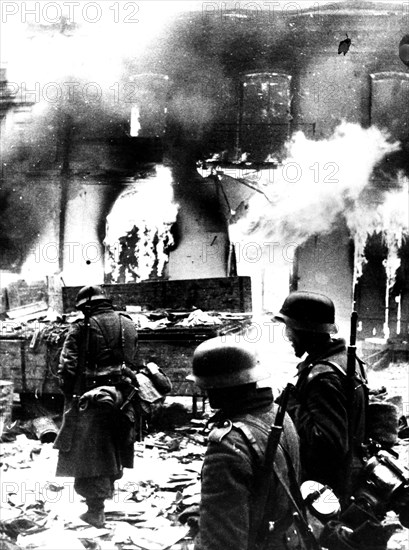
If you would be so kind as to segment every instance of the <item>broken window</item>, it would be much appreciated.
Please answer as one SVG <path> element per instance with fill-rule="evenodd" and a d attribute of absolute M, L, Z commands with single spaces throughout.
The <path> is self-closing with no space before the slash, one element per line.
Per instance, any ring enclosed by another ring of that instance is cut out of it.
<path fill-rule="evenodd" d="M 406 142 L 409 140 L 409 75 L 405 73 L 393 72 L 382 72 L 371 75 L 371 123 L 381 128 L 386 128 L 391 134 L 393 138 Z"/>
<path fill-rule="evenodd" d="M 243 75 L 241 91 L 241 114 L 239 124 L 239 139 L 241 152 L 249 153 L 249 160 L 265 161 L 269 157 L 279 155 L 285 142 L 289 137 L 290 133 L 291 109 L 291 95 L 290 90 L 291 76 L 285 74 L 271 73 L 254 73 Z"/>

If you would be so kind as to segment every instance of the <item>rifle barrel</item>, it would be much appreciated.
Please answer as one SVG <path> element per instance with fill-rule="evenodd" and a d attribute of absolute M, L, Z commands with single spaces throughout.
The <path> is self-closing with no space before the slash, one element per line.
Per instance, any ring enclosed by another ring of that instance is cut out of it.
<path fill-rule="evenodd" d="M 354 346 L 356 345 L 357 325 L 358 313 L 354 310 L 351 314 L 351 323 L 350 342 L 350 346 Z"/>

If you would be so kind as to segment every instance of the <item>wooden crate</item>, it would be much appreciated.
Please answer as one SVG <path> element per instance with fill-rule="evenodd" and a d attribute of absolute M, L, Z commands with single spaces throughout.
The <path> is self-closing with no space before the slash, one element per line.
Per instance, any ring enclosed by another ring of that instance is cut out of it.
<path fill-rule="evenodd" d="M 48 359 L 49 351 L 46 344 L 42 343 L 37 347 L 36 351 L 31 350 L 29 346 L 29 340 L 24 338 L 12 339 L 6 339 L 2 338 L 0 341 L 0 379 L 13 381 L 14 385 L 14 391 L 17 393 L 32 393 L 36 394 L 47 393 L 58 393 L 58 386 L 55 378 L 49 376 L 48 372 L 49 366 Z"/>

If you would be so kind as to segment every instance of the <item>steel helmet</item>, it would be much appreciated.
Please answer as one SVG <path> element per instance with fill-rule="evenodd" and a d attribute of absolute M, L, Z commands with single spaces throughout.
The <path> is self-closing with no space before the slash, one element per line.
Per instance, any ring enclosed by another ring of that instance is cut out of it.
<path fill-rule="evenodd" d="M 332 333 L 337 332 L 337 328 L 335 324 L 335 308 L 331 299 L 324 295 L 317 293 L 306 291 L 297 291 L 292 293 L 286 298 L 280 311 L 273 319 L 285 323 L 289 328 L 320 333 Z"/>
<path fill-rule="evenodd" d="M 260 363 L 256 349 L 254 344 L 244 343 L 238 343 L 235 338 L 231 337 L 216 337 L 208 340 L 200 344 L 196 349 L 193 356 L 192 375 L 188 376 L 187 378 L 196 382 L 198 386 L 204 389 L 233 387 L 255 382 L 271 377 L 269 371 L 264 367 Z"/>
<path fill-rule="evenodd" d="M 85 286 L 81 288 L 77 295 L 75 305 L 77 309 L 89 302 L 94 302 L 98 300 L 106 300 L 108 299 L 106 295 L 104 290 L 99 286 Z"/>

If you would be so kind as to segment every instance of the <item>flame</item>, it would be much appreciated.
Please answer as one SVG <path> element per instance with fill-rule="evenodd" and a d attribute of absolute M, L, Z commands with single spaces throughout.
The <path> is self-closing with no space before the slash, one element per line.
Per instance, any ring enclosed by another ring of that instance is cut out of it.
<path fill-rule="evenodd" d="M 370 228 L 382 228 L 386 233 L 391 255 L 388 264 L 395 271 L 397 253 L 403 231 L 407 225 L 408 216 L 402 201 L 401 191 L 387 193 L 378 190 L 376 194 L 377 202 L 369 202 L 362 192 L 370 186 L 372 172 L 377 163 L 387 154 L 397 150 L 400 144 L 391 142 L 387 133 L 373 126 L 366 129 L 357 124 L 342 122 L 328 140 L 309 140 L 302 132 L 296 133 L 286 145 L 286 158 L 276 170 L 264 170 L 257 177 L 257 184 L 262 193 L 255 193 L 249 201 L 246 214 L 231 225 L 230 232 L 233 242 L 241 244 L 252 241 L 267 244 L 275 243 L 283 250 L 292 243 L 300 247 L 311 235 L 329 233 L 340 216 L 344 216 L 356 242 L 354 283 L 362 272 L 363 251 Z M 275 283 L 287 288 L 291 266 L 289 261 L 285 270 L 277 261 Z M 266 266 L 264 253 L 262 270 Z"/>
<path fill-rule="evenodd" d="M 114 282 L 136 282 L 148 279 L 153 275 L 160 277 L 168 260 L 168 250 L 174 243 L 171 228 L 176 219 L 179 206 L 173 202 L 173 193 L 171 172 L 169 168 L 162 166 L 157 166 L 155 175 L 143 180 L 138 180 L 118 197 L 107 218 L 105 243 L 107 262 L 106 272 Z"/>
<path fill-rule="evenodd" d="M 360 197 L 353 209 L 346 213 L 346 219 L 355 243 L 354 280 L 355 285 L 362 273 L 362 269 L 366 262 L 364 251 L 368 236 L 374 233 L 381 233 L 383 240 L 387 247 L 387 257 L 384 264 L 386 272 L 388 289 L 392 287 L 395 281 L 396 272 L 400 265 L 399 251 L 403 240 L 409 229 L 409 207 L 408 203 L 409 191 L 408 180 L 401 171 L 397 177 L 397 188 L 380 194 L 376 192 Z"/>

